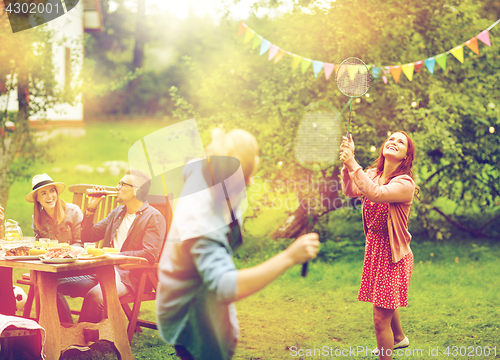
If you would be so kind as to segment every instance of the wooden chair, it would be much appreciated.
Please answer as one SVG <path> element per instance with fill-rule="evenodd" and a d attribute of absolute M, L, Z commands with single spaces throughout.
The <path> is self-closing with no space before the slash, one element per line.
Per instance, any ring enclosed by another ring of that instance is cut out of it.
<path fill-rule="evenodd" d="M 157 271 L 158 267 L 158 263 L 150 265 L 136 265 L 128 264 L 119 266 L 124 270 L 133 270 L 140 274 L 140 281 L 136 293 L 124 296 L 120 298 L 120 302 L 129 321 L 127 332 L 130 343 L 131 342 L 135 331 L 141 331 L 140 327 L 145 327 L 157 330 L 156 322 L 138 319 L 141 303 L 144 301 L 151 301 L 156 299 L 156 292 L 158 281 Z M 172 201 L 172 194 L 169 194 L 169 198 L 162 196 L 148 196 L 148 201 L 150 201 L 150 205 L 157 209 L 164 217 L 166 222 L 166 230 L 165 239 L 171 224 L 173 215 L 169 200 Z M 30 286 L 28 296 L 23 313 L 23 317 L 29 318 L 30 316 L 33 300 L 37 298 L 37 307 L 36 318 L 38 321 L 39 315 L 38 291 L 37 285 L 30 280 L 30 274 L 23 274 L 23 278 L 17 281 L 17 283 Z M 69 191 L 73 193 L 73 203 L 81 208 L 84 214 L 88 205 L 88 198 L 86 194 L 87 190 L 95 186 L 88 184 L 78 184 L 69 186 Z M 109 195 L 102 200 L 100 205 L 94 216 L 94 223 L 104 219 L 118 205 L 116 199 L 116 195 Z M 117 190 L 113 187 L 106 186 L 105 189 L 110 191 Z M 72 310 L 72 314 L 80 314 L 79 310 Z M 132 309 L 129 304 L 133 304 Z"/>
<path fill-rule="evenodd" d="M 35 282 L 31 281 L 30 273 L 23 274 L 21 279 L 17 280 L 18 284 L 30 286 L 23 312 L 23 317 L 30 318 L 33 301 L 38 298 L 38 290 Z M 69 191 L 73 193 L 73 198 L 72 203 L 76 205 L 85 213 L 88 203 L 88 198 L 86 194 L 87 190 L 92 188 L 96 185 L 84 184 L 69 185 Z M 107 195 L 101 202 L 99 207 L 94 216 L 94 223 L 95 223 L 105 218 L 112 210 L 118 206 L 115 195 Z M 36 305 L 36 319 L 38 322 L 39 316 L 39 305 L 37 300 Z M 109 191 L 116 191 L 116 187 L 105 186 L 105 189 Z"/>
<path fill-rule="evenodd" d="M 140 309 L 142 301 L 152 301 L 156 300 L 156 294 L 158 282 L 158 263 L 148 265 L 144 265 L 128 264 L 120 265 L 120 269 L 127 270 L 132 270 L 140 273 L 140 280 L 136 293 L 120 297 L 120 302 L 129 320 L 127 331 L 129 341 L 131 344 L 134 333 L 143 331 L 139 327 L 146 327 L 152 329 L 157 330 L 156 322 L 138 319 Z M 165 203 L 157 202 L 149 204 L 154 207 L 164 216 L 166 223 L 166 232 L 160 255 L 162 251 L 173 217 L 173 213 L 168 201 L 172 199 L 172 194 L 164 198 Z M 129 304 L 133 304 L 132 309 Z M 155 201 L 154 198 L 150 201 Z"/>

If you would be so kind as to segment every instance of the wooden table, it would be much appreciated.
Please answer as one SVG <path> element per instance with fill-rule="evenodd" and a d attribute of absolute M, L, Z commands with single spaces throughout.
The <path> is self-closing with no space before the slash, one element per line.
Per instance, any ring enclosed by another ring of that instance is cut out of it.
<path fill-rule="evenodd" d="M 123 256 L 115 256 L 92 260 L 78 260 L 72 263 L 60 264 L 50 264 L 44 263 L 39 260 L 23 261 L 16 261 L 0 259 L 0 268 L 19 268 L 30 270 L 32 279 L 36 279 L 38 286 L 38 295 L 34 294 L 37 301 L 37 312 L 39 312 L 39 323 L 46 331 L 45 353 L 47 360 L 56 360 L 60 358 L 61 351 L 72 345 L 88 346 L 91 341 L 84 337 L 84 329 L 99 330 L 99 340 L 107 340 L 113 342 L 121 355 L 121 359 L 134 359 L 127 336 L 127 320 L 124 312 L 120 304 L 116 287 L 114 266 L 122 264 L 147 264 L 146 260 L 142 258 Z M 104 300 L 104 319 L 97 324 L 89 323 L 79 323 L 74 325 L 66 324 L 60 324 L 57 308 L 57 283 L 59 277 L 68 277 L 89 274 L 95 273 L 102 288 Z"/>

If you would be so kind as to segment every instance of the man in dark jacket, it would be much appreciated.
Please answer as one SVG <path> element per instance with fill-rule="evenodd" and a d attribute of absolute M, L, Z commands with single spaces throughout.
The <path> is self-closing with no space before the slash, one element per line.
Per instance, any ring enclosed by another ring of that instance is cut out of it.
<path fill-rule="evenodd" d="M 166 223 L 162 214 L 146 202 L 150 184 L 150 179 L 146 174 L 138 170 L 128 170 L 117 186 L 117 201 L 122 204 L 111 212 L 106 218 L 95 224 L 93 222 L 94 214 L 103 196 L 99 198 L 90 198 L 87 209 L 82 222 L 82 242 L 95 242 L 103 239 L 103 247 L 114 247 L 123 255 L 142 257 L 153 263 L 157 262 L 166 233 Z M 67 282 L 58 285 L 58 291 L 66 295 L 74 296 L 83 296 L 84 300 L 79 322 L 99 322 L 103 317 L 103 298 L 101 289 L 95 276 L 69 278 Z M 135 292 L 138 285 L 139 280 L 134 273 L 115 268 L 118 297 Z M 95 190 L 105 190 L 95 186 Z"/>

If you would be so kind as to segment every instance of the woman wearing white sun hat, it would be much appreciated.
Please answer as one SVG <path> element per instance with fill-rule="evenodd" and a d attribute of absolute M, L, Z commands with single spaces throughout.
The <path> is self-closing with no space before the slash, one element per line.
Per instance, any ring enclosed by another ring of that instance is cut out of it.
<path fill-rule="evenodd" d="M 54 182 L 50 176 L 45 173 L 33 176 L 32 185 L 32 191 L 24 198 L 29 202 L 34 203 L 33 226 L 34 235 L 37 240 L 41 238 L 49 238 L 53 240 L 57 240 L 61 243 L 77 244 L 81 246 L 81 223 L 83 219 L 83 214 L 80 208 L 76 204 L 67 203 L 59 197 L 64 190 L 66 186 L 63 182 Z M 73 323 L 68 304 L 63 294 L 57 293 L 57 305 L 60 321 L 67 323 Z M 60 278 L 59 283 L 64 282 L 64 278 Z"/>
<path fill-rule="evenodd" d="M 81 244 L 81 222 L 83 218 L 82 212 L 78 206 L 64 201 L 60 197 L 66 186 L 63 182 L 54 182 L 50 176 L 45 173 L 43 174 L 34 176 L 32 182 L 32 191 L 24 198 L 29 202 L 34 203 L 33 226 L 34 235 L 37 240 L 40 238 L 48 238 L 59 241 L 60 243 Z"/>

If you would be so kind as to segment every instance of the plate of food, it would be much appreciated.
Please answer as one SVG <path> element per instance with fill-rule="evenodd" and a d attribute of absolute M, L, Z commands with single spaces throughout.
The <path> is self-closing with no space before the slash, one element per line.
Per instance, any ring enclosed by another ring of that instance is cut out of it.
<path fill-rule="evenodd" d="M 30 251 L 31 247 L 24 246 L 20 246 L 18 247 L 12 248 L 5 251 L 5 258 L 9 257 L 10 258 L 19 257 L 24 256 L 22 257 L 29 256 L 29 249 Z"/>
<path fill-rule="evenodd" d="M 45 263 L 50 263 L 54 264 L 67 263 L 73 262 L 77 260 L 78 255 L 84 251 L 82 248 L 51 248 L 44 254 L 40 256 L 40 260 Z"/>

